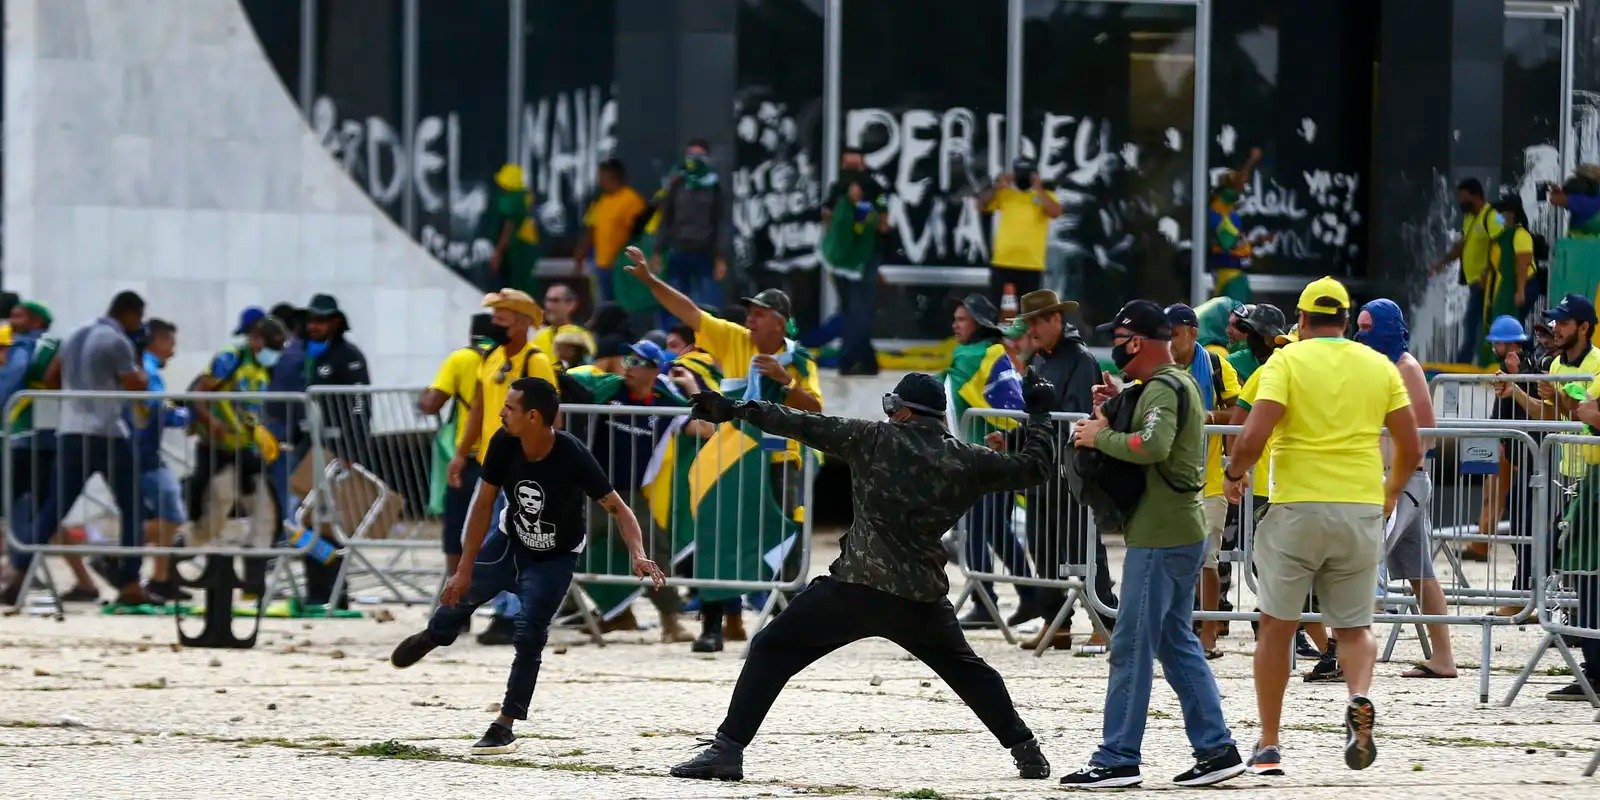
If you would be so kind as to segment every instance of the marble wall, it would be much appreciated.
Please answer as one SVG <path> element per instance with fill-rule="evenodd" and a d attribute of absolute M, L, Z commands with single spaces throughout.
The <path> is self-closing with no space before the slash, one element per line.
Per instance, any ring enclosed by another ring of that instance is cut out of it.
<path fill-rule="evenodd" d="M 180 355 L 170 369 L 169 383 L 185 383 L 228 338 L 243 306 L 305 301 L 316 291 L 335 294 L 351 320 L 351 339 L 366 352 L 375 384 L 421 385 L 448 351 L 465 343 L 468 321 L 482 295 L 431 258 L 375 207 L 314 139 L 290 94 L 277 77 L 235 0 L 5 0 L 4 177 L 4 287 L 52 306 L 60 333 L 99 315 L 115 292 L 130 288 L 147 298 L 150 314 L 174 321 L 180 327 Z"/>

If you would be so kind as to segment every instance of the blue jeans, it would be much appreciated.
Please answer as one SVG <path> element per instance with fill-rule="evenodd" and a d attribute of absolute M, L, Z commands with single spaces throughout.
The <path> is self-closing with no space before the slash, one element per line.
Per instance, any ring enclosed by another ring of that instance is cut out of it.
<path fill-rule="evenodd" d="M 569 589 L 577 558 L 573 552 L 540 559 L 496 529 L 488 535 L 473 565 L 473 580 L 465 598 L 456 606 L 438 606 L 430 620 L 427 628 L 430 640 L 438 646 L 451 646 L 459 634 L 461 625 L 478 607 L 506 590 L 514 591 L 521 602 L 521 612 L 516 616 L 513 643 L 515 653 L 500 713 L 525 721 L 541 665 L 541 652 L 547 640 L 549 625 Z"/>
<path fill-rule="evenodd" d="M 1469 299 L 1463 326 L 1463 340 L 1457 353 L 1456 363 L 1469 364 L 1475 363 L 1481 339 L 1485 301 L 1485 290 L 1482 283 L 1469 285 Z"/>
<path fill-rule="evenodd" d="M 690 298 L 698 305 L 715 309 L 722 307 L 721 290 L 714 278 L 714 257 L 709 251 L 700 253 L 674 251 L 669 253 L 667 260 L 667 271 L 670 284 L 676 289 Z"/>
<path fill-rule="evenodd" d="M 139 547 L 143 542 L 138 501 L 140 473 L 136 466 L 131 442 L 128 438 L 77 434 L 59 434 L 57 464 L 54 478 L 43 490 L 44 501 L 39 505 L 39 513 L 28 541 L 35 544 L 47 543 L 56 533 L 61 518 L 79 499 L 89 478 L 98 473 L 102 475 L 114 494 L 119 519 L 121 547 Z M 131 556 L 119 559 L 118 580 L 124 585 L 138 582 L 141 558 Z M 33 554 L 17 551 L 12 554 L 12 563 L 19 570 L 27 569 Z M 19 535 L 28 537 L 29 531 L 19 531 Z"/>
<path fill-rule="evenodd" d="M 852 281 L 835 276 L 835 286 L 839 296 L 842 321 L 841 344 L 839 355 L 839 370 L 863 369 L 873 371 L 877 370 L 877 356 L 871 339 L 873 322 L 876 316 L 877 277 L 875 266 L 869 262 L 859 280 Z"/>
<path fill-rule="evenodd" d="M 1012 511 L 1015 507 L 1014 492 L 1002 492 L 983 496 L 968 515 L 968 531 L 966 543 L 966 555 L 971 571 L 987 573 L 993 570 L 992 551 L 998 554 L 1007 571 L 1015 577 L 1032 577 L 1025 546 L 1013 530 Z M 1018 585 L 1018 597 L 1027 598 L 1032 587 Z M 993 599 L 997 595 L 992 583 L 984 583 L 983 587 Z"/>
<path fill-rule="evenodd" d="M 521 607 L 519 597 L 515 592 L 509 590 L 501 592 L 493 598 L 491 605 L 495 616 L 506 618 L 515 618 L 520 613 Z M 503 493 L 497 496 L 491 515 L 489 534 L 486 535 L 484 547 L 487 547 L 488 539 L 495 535 L 502 515 L 505 509 L 505 499 Z"/>
<path fill-rule="evenodd" d="M 594 276 L 594 280 L 598 295 L 595 299 L 595 304 L 602 302 L 611 302 L 615 300 L 614 281 L 614 273 L 611 267 L 601 267 L 591 259 L 587 264 Z"/>
<path fill-rule="evenodd" d="M 1206 545 L 1202 542 L 1167 548 L 1126 548 L 1118 623 L 1112 632 L 1102 744 L 1089 761 L 1102 767 L 1139 766 L 1142 740 L 1147 721 L 1154 662 L 1159 659 L 1166 679 L 1179 698 L 1187 735 L 1197 761 L 1213 757 L 1235 744 L 1223 716 L 1217 685 L 1192 626 L 1193 599 Z"/>

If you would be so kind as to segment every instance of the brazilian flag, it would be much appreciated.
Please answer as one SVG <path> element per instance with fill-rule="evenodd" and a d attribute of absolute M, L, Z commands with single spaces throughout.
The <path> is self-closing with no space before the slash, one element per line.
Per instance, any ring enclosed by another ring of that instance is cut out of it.
<path fill-rule="evenodd" d="M 1550 305 L 1556 305 L 1566 294 L 1576 293 L 1588 298 L 1600 306 L 1600 240 L 1588 239 L 1564 238 L 1556 242 L 1550 270 L 1547 300 Z M 1596 330 L 1594 343 L 1600 347 L 1600 330 Z"/>
<path fill-rule="evenodd" d="M 771 453 L 763 447 L 761 431 L 737 419 L 719 426 L 714 435 L 701 446 L 687 470 L 684 500 L 693 514 L 694 565 L 693 578 L 755 581 L 771 579 L 780 572 L 785 557 L 797 541 L 799 526 L 785 514 L 777 499 L 770 472 Z M 750 590 L 701 589 L 700 598 L 707 603 L 739 596 Z"/>

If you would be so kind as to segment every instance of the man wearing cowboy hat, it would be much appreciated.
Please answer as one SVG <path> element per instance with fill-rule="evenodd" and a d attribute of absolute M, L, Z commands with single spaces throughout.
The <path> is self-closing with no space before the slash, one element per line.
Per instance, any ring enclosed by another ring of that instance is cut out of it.
<path fill-rule="evenodd" d="M 1076 310 L 1077 302 L 1060 300 L 1052 290 L 1030 292 L 1021 298 L 1019 314 L 1006 334 L 1022 338 L 1024 361 L 1055 389 L 1051 411 L 1086 414 L 1093 412 L 1092 390 L 1096 383 L 1109 383 L 1109 376 L 1102 376 L 1097 359 L 1089 352 L 1079 331 L 1064 319 L 1064 314 Z M 1064 492 L 1036 489 L 1028 494 L 1027 538 L 1043 577 L 1054 577 L 1064 549 L 1069 562 L 1081 565 L 1087 559 L 1089 531 L 1084 527 L 1075 502 Z M 1060 591 L 1041 589 L 1032 603 L 1025 602 L 1008 622 L 1015 625 L 1040 617 L 1051 620 L 1066 600 Z M 1093 551 L 1097 570 L 1095 590 L 1103 605 L 1117 607 L 1104 546 L 1097 536 Z M 1070 611 L 1066 622 L 1051 641 L 1051 646 L 1063 649 L 1070 647 Z M 1027 650 L 1038 647 L 1044 634 L 1022 643 Z"/>
<path fill-rule="evenodd" d="M 981 444 L 988 433 L 1015 429 L 1018 423 L 1013 419 L 976 417 L 969 421 L 963 420 L 969 408 L 1021 410 L 1022 406 L 1022 381 L 1005 347 L 996 309 L 986 297 L 976 293 L 967 296 L 955 307 L 952 328 L 958 343 L 943 377 L 952 405 L 952 417 L 962 440 Z M 1003 492 L 984 496 L 967 516 L 966 552 L 968 564 L 974 571 L 989 572 L 992 568 L 991 549 L 998 554 L 1013 576 L 1031 577 L 1024 547 L 1011 527 L 1011 514 L 1015 507 L 1015 492 Z M 986 606 L 976 600 L 961 621 L 964 627 L 997 627 Z M 1032 588 L 1018 585 L 1019 597 L 1030 598 Z M 997 598 L 992 584 L 982 585 L 991 598 Z"/>
<path fill-rule="evenodd" d="M 477 485 L 480 469 L 477 457 L 480 443 L 488 443 L 502 427 L 501 412 L 513 383 L 523 378 L 540 378 L 554 385 L 559 385 L 550 357 L 530 344 L 531 331 L 543 321 L 542 310 L 527 293 L 516 289 L 504 289 L 485 295 L 481 306 L 492 310 L 489 337 L 495 344 L 483 357 L 477 376 L 477 384 L 464 435 L 458 440 L 456 452 L 448 467 L 448 486 L 455 488 Z M 503 592 L 494 602 L 495 614 L 489 628 L 477 638 L 480 644 L 511 644 L 519 605 L 514 596 Z"/>

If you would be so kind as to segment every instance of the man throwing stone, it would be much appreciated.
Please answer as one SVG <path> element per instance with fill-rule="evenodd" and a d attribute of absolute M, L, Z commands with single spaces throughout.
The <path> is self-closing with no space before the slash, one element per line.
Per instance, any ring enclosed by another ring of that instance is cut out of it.
<path fill-rule="evenodd" d="M 882 402 L 887 421 L 870 422 L 804 413 L 766 401 L 738 402 L 712 392 L 694 396 L 695 416 L 718 424 L 737 419 L 769 433 L 796 440 L 851 465 L 854 520 L 828 576 L 818 578 L 753 639 L 725 719 L 704 752 L 670 770 L 678 778 L 741 780 L 743 752 L 787 681 L 811 663 L 852 642 L 877 635 L 896 643 L 933 669 L 979 717 L 1001 744 L 1010 749 L 1021 778 L 1047 778 L 1051 769 L 1029 727 L 1020 719 L 1000 675 L 970 649 L 947 596 L 946 555 L 939 538 L 981 497 L 994 492 L 1019 490 L 1044 482 L 1053 470 L 1056 448 L 1048 413 L 1055 389 L 1030 373 L 1024 382 L 1024 399 L 1029 418 L 1021 450 L 1004 454 L 958 440 L 945 428 L 946 396 L 940 381 L 927 374 L 911 373 Z"/>

